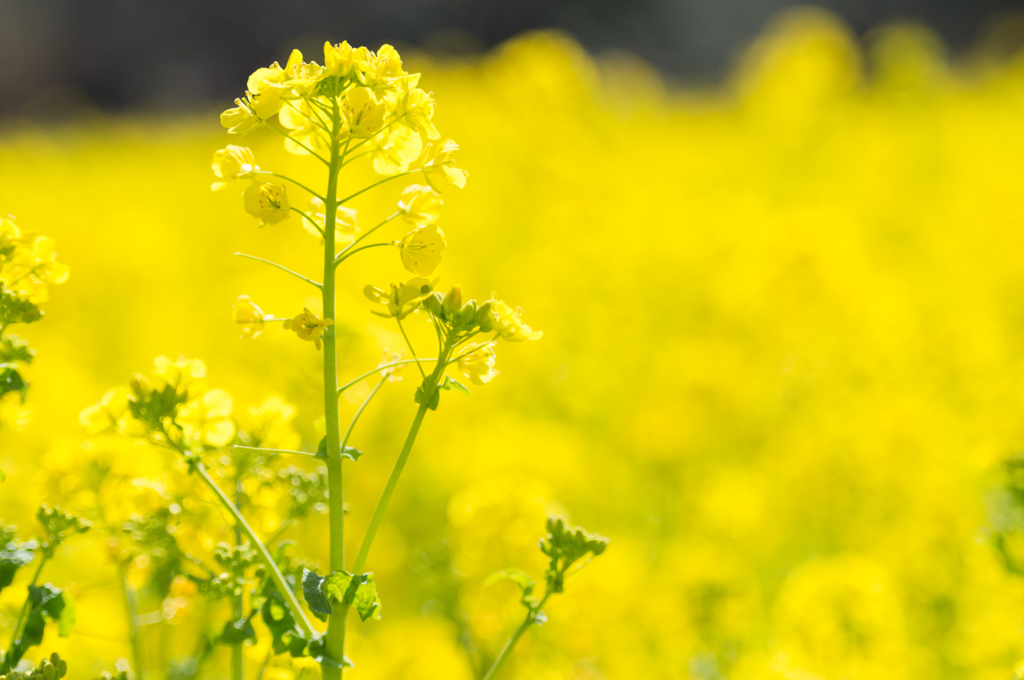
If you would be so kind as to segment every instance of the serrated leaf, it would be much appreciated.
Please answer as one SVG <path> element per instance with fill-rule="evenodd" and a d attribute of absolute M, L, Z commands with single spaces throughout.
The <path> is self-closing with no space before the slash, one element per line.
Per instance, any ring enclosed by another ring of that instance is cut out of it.
<path fill-rule="evenodd" d="M 379 602 L 372 572 L 356 576 L 343 571 L 335 571 L 320 582 L 320 588 L 332 606 L 336 604 L 344 606 L 354 606 L 363 621 L 375 615 L 379 618 L 382 604 Z"/>

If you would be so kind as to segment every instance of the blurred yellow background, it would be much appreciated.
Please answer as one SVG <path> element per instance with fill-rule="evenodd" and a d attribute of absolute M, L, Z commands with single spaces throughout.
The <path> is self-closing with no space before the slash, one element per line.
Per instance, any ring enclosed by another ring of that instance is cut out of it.
<path fill-rule="evenodd" d="M 593 60 L 567 38 L 547 33 L 524 36 L 477 61 L 441 62 L 404 55 L 438 101 L 437 126 L 461 145 L 459 164 L 471 173 L 464 191 L 447 190 L 442 225 L 449 239 L 440 285 L 461 284 L 469 297 L 499 296 L 522 307 L 542 341 L 499 347 L 497 379 L 466 398 L 452 393 L 428 419 L 370 560 L 385 606 L 383 620 L 357 625 L 351 644 L 355 679 L 475 678 L 480 649 L 492 655 L 522 617 L 512 585 L 483 587 L 487 575 L 507 566 L 544 569 L 536 543 L 550 510 L 611 538 L 611 547 L 547 606 L 550 623 L 530 631 L 504 671 L 509 679 L 1007 679 L 1024 657 L 1024 580 L 1009 574 L 986 538 L 986 498 L 993 468 L 1024 444 L 1024 55 L 999 61 L 980 52 L 954 66 L 929 32 L 909 25 L 875 32 L 864 46 L 828 14 L 804 11 L 784 17 L 744 55 L 726 86 L 680 90 L 628 54 Z M 232 253 L 254 253 L 316 277 L 320 250 L 296 219 L 258 230 L 233 191 L 210 193 L 210 156 L 229 141 L 213 112 L 197 119 L 103 118 L 52 129 L 20 124 L 0 133 L 0 210 L 17 216 L 20 227 L 52 236 L 72 278 L 52 291 L 44 321 L 21 331 L 40 353 L 31 371 L 30 425 L 0 438 L 0 517 L 28 529 L 39 502 L 58 502 L 83 438 L 77 413 L 161 354 L 202 358 L 211 384 L 229 390 L 241 408 L 278 394 L 296 404 L 305 447 L 316 446 L 321 360 L 312 347 L 275 328 L 254 341 L 240 340 L 230 306 L 243 292 L 278 317 L 320 307 L 304 284 Z M 86 678 L 129 652 L 118 578 L 98 533 L 69 544 L 46 577 L 78 594 L 79 632 L 44 644 L 73 659 L 71 678 Z M 353 542 L 365 525 L 413 414 L 412 379 L 386 388 L 362 421 L 353 441 L 365 454 L 346 476 Z M 397 258 L 377 250 L 343 267 L 339 292 L 342 382 L 374 365 L 384 348 L 401 349 L 394 327 L 371 315 L 361 288 L 407 279 Z M 247 139 L 261 166 L 305 178 L 310 165 L 285 153 L 278 138 L 267 131 Z M 320 516 L 294 535 L 321 564 L 326 559 L 326 521 Z M 368 215 L 389 215 L 401 185 L 353 204 Z M 357 171 L 341 180 L 354 191 L 371 177 Z M 367 393 L 354 390 L 343 404 L 344 419 Z M 413 331 L 425 346 L 426 324 Z"/>

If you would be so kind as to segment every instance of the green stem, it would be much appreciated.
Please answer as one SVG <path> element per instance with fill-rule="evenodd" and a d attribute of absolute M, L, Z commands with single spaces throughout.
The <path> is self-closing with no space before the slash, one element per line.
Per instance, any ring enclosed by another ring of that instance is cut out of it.
<path fill-rule="evenodd" d="M 451 347 L 444 347 L 441 357 L 430 376 L 425 380 L 421 403 L 417 411 L 400 453 L 371 518 L 351 572 L 357 574 L 362 574 L 373 541 L 382 521 L 383 517 L 414 444 L 420 427 L 428 409 L 439 379 L 446 367 L 445 359 Z"/>
<path fill-rule="evenodd" d="M 370 402 L 387 380 L 387 377 L 381 379 L 364 400 L 354 415 L 350 423 L 342 440 L 341 447 L 343 451 L 347 445 L 354 428 L 360 417 Z"/>
<path fill-rule="evenodd" d="M 246 254 L 240 252 L 236 252 L 235 255 L 241 257 L 261 262 L 270 265 L 302 280 L 318 288 L 322 288 L 321 284 L 313 280 L 299 274 L 281 265 L 269 260 L 262 258 Z"/>
<path fill-rule="evenodd" d="M 324 364 L 323 369 L 327 459 L 330 545 L 329 551 L 330 571 L 343 571 L 345 565 L 344 532 L 343 478 L 337 367 L 337 323 L 327 329 L 324 335 Z M 324 247 L 324 282 L 322 296 L 324 318 L 335 319 L 335 248 L 338 176 L 342 154 L 337 133 L 340 129 L 340 114 L 338 102 L 335 97 L 332 102 L 331 115 L 332 131 L 330 161 L 328 165 L 328 181 L 325 206 Z M 341 680 L 344 658 L 346 624 L 345 615 L 329 617 L 326 641 L 326 653 L 322 668 L 322 680 Z"/>
<path fill-rule="evenodd" d="M 269 124 L 265 126 L 292 141 L 299 146 L 304 149 L 314 157 L 326 165 L 330 166 L 330 163 L 325 159 L 314 151 L 308 146 L 300 142 L 289 134 L 277 128 L 273 125 Z"/>
<path fill-rule="evenodd" d="M 405 330 L 400 318 L 396 317 L 396 321 L 407 346 L 416 362 L 418 368 L 424 381 L 426 381 L 427 376 L 420 362 L 413 346 Z"/>
<path fill-rule="evenodd" d="M 338 204 L 343 205 L 349 201 L 368 191 L 394 179 L 421 171 L 421 169 L 417 169 L 415 170 L 411 170 L 384 178 L 338 201 Z"/>
<path fill-rule="evenodd" d="M 244 680 L 244 660 L 242 644 L 232 645 L 231 662 L 231 668 L 232 680 Z M 240 593 L 232 602 L 233 614 L 233 620 L 237 621 L 242 618 L 244 606 L 244 595 Z M 241 510 L 242 504 L 242 490 L 241 479 L 236 472 L 235 481 L 235 506 Z M 242 546 L 242 534 L 239 526 L 236 522 L 235 529 L 235 546 Z"/>
<path fill-rule="evenodd" d="M 257 549 L 261 556 L 264 565 L 268 570 L 275 585 L 284 598 L 291 613 L 307 638 L 312 639 L 316 634 L 291 588 L 288 584 L 269 551 L 250 526 L 245 518 L 231 500 L 212 478 L 202 463 L 196 463 L 195 468 L 203 481 L 209 487 L 232 516 L 242 532 Z"/>
<path fill-rule="evenodd" d="M 550 595 L 548 592 L 541 601 L 534 607 L 529 610 L 526 617 L 510 638 L 506 643 L 482 679 L 483 680 L 492 680 L 501 668 L 515 646 L 523 635 L 535 622 L 538 613 Z"/>
<path fill-rule="evenodd" d="M 303 218 L 320 233 L 323 238 L 324 236 L 324 232 L 312 217 L 311 217 L 305 212 L 291 205 L 290 210 L 298 214 Z"/>
<path fill-rule="evenodd" d="M 399 216 L 402 212 L 396 212 L 391 215 L 356 239 L 339 253 L 334 260 L 337 265 L 346 258 L 348 253 L 357 245 L 373 233 L 390 222 L 390 221 Z"/>
<path fill-rule="evenodd" d="M 350 381 L 338 389 L 339 394 L 354 386 L 363 380 L 378 373 L 382 370 L 392 367 L 412 363 L 416 363 L 432 361 L 436 361 L 435 357 L 427 359 L 420 359 L 400 360 L 383 365 L 369 371 Z"/>
<path fill-rule="evenodd" d="M 239 449 L 275 453 L 284 453 L 288 454 L 299 455 L 321 459 L 324 457 L 319 454 L 303 451 L 254 447 L 239 445 L 234 445 L 232 448 Z"/>
<path fill-rule="evenodd" d="M 136 619 L 138 610 L 138 595 L 130 585 L 125 564 L 119 561 L 118 566 L 125 598 L 125 604 L 128 615 L 130 642 L 135 673 L 137 678 L 141 680 L 144 676 L 141 647 L 139 637 L 139 630 Z"/>
<path fill-rule="evenodd" d="M 4 663 L 12 668 L 21 659 L 12 659 L 15 646 L 20 637 L 25 618 L 30 608 L 31 594 L 31 588 L 36 585 L 48 558 L 44 553 L 40 559 L 39 564 L 27 588 L 29 592 L 13 628 L 8 650 L 3 659 Z"/>
<path fill-rule="evenodd" d="M 342 257 L 339 256 L 335 261 L 335 266 L 339 266 L 342 262 L 355 254 L 364 250 L 385 246 L 391 246 L 394 244 L 390 242 L 381 242 L 363 246 L 349 252 Z"/>

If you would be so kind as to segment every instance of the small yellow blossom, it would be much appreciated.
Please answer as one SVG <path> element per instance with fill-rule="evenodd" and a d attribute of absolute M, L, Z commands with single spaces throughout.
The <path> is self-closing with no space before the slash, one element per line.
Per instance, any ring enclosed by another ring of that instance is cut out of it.
<path fill-rule="evenodd" d="M 124 387 L 115 387 L 108 391 L 97 404 L 90 406 L 82 410 L 79 415 L 79 422 L 90 436 L 112 429 L 118 428 L 125 418 L 128 412 L 128 389 Z"/>
<path fill-rule="evenodd" d="M 212 163 L 212 168 L 215 175 L 220 181 L 214 182 L 211 186 L 212 190 L 217 191 L 226 187 L 234 180 L 251 178 L 260 169 L 255 164 L 253 152 L 248 148 L 234 145 L 229 145 L 215 152 Z"/>
<path fill-rule="evenodd" d="M 206 376 L 206 366 L 204 362 L 198 359 L 191 359 L 183 357 L 173 360 L 165 356 L 158 356 L 154 361 L 153 377 L 162 384 L 174 385 L 180 388 L 187 388 L 199 385 Z"/>
<path fill-rule="evenodd" d="M 401 381 L 402 377 L 399 375 L 409 364 L 402 364 L 395 366 L 388 366 L 405 358 L 403 353 L 392 354 L 385 350 L 382 354 L 378 367 L 382 369 L 380 372 L 381 377 L 389 382 L 394 382 Z"/>
<path fill-rule="evenodd" d="M 482 385 L 491 381 L 499 372 L 494 369 L 495 355 L 493 343 L 487 343 L 459 356 L 458 367 L 461 373 L 474 384 Z"/>
<path fill-rule="evenodd" d="M 247 213 L 260 219 L 260 227 L 281 222 L 289 216 L 289 205 L 285 186 L 281 184 L 258 182 L 250 183 L 244 193 L 244 207 Z"/>
<path fill-rule="evenodd" d="M 240 295 L 233 306 L 233 315 L 235 323 L 239 325 L 242 339 L 253 339 L 259 335 L 264 328 L 264 322 L 273 316 L 265 314 L 261 308 L 253 302 L 248 295 Z"/>
<path fill-rule="evenodd" d="M 411 185 L 403 191 L 398 204 L 398 208 L 404 219 L 419 227 L 438 220 L 442 203 L 440 195 L 430 187 L 425 185 Z"/>
<path fill-rule="evenodd" d="M 434 142 L 427 145 L 423 154 L 423 170 L 428 184 L 437 191 L 441 191 L 442 186 L 450 184 L 462 189 L 465 185 L 468 174 L 465 170 L 456 167 L 452 154 L 459 149 L 458 144 L 451 139 L 438 143 Z"/>
<path fill-rule="evenodd" d="M 535 331 L 521 321 L 521 317 L 524 311 L 520 308 L 512 308 L 505 303 L 492 297 L 491 304 L 491 311 L 494 329 L 501 338 L 510 341 L 537 340 L 543 335 L 542 331 Z"/>
<path fill-rule="evenodd" d="M 322 346 L 321 335 L 327 327 L 335 324 L 332 319 L 321 319 L 305 307 L 303 313 L 296 315 L 295 317 L 284 322 L 283 328 L 287 330 L 293 330 L 300 339 L 313 342 L 317 350 L 320 350 Z"/>
<path fill-rule="evenodd" d="M 263 122 L 255 115 L 250 101 L 247 97 L 234 99 L 236 106 L 221 113 L 220 120 L 222 126 L 226 128 L 229 134 L 240 135 L 248 134 L 261 126 Z"/>
<path fill-rule="evenodd" d="M 370 88 L 362 87 L 356 87 L 346 92 L 341 99 L 342 113 L 351 135 L 360 138 L 369 138 L 379 132 L 383 126 L 387 108 L 384 102 L 379 99 Z"/>
<path fill-rule="evenodd" d="M 344 245 L 351 242 L 359 231 L 358 220 L 358 214 L 356 210 L 339 205 L 336 210 L 335 231 L 335 245 Z M 313 197 L 310 202 L 307 213 L 321 230 L 325 229 L 326 219 L 326 208 L 324 202 L 318 198 Z M 305 230 L 314 235 L 323 236 L 312 224 L 303 218 L 302 223 Z"/>
<path fill-rule="evenodd" d="M 390 293 L 370 285 L 365 287 L 364 293 L 369 300 L 385 305 L 387 311 L 370 310 L 376 315 L 388 318 L 393 317 L 401 320 L 417 309 L 422 301 L 431 294 L 438 279 L 431 281 L 421 276 L 404 283 L 396 285 L 392 284 Z"/>
<path fill-rule="evenodd" d="M 416 228 L 404 237 L 399 244 L 403 266 L 409 271 L 420 276 L 430 276 L 442 260 L 441 252 L 446 248 L 443 231 L 436 225 L 429 224 L 422 227 Z"/>
<path fill-rule="evenodd" d="M 325 73 L 325 68 L 313 62 L 304 62 L 302 54 L 299 49 L 293 50 L 285 67 L 286 78 L 279 87 L 290 88 L 296 94 L 300 96 L 308 96 L 313 93 Z M 283 107 L 282 112 L 287 108 Z"/>
<path fill-rule="evenodd" d="M 339 76 L 344 78 L 369 70 L 370 51 L 365 47 L 353 48 L 346 40 L 336 45 L 326 42 L 324 46 L 325 76 Z"/>

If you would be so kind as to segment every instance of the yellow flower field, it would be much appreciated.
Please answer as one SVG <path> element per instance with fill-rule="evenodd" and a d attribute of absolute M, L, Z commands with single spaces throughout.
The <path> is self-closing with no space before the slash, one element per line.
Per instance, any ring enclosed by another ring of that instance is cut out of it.
<path fill-rule="evenodd" d="M 886 680 L 1009 679 L 1024 658 L 1024 579 L 1010 572 L 993 544 L 991 503 L 1003 461 L 1024 450 L 1024 55 L 998 60 L 981 52 L 951 65 L 936 38 L 912 25 L 877 31 L 865 46 L 828 14 L 789 14 L 744 54 L 727 84 L 710 90 L 667 86 L 652 69 L 625 54 L 594 60 L 564 35 L 524 35 L 477 60 L 441 62 L 405 55 L 439 103 L 434 121 L 459 143 L 466 188 L 444 192 L 442 284 L 514 301 L 544 338 L 468 359 L 472 395 L 445 394 L 446 406 L 428 419 L 379 535 L 371 563 L 384 605 L 382 620 L 349 625 L 353 680 L 469 680 L 480 675 L 522 617 L 515 586 L 484 583 L 496 571 L 516 565 L 539 577 L 547 563 L 536 547 L 550 512 L 609 536 L 612 545 L 546 607 L 551 622 L 528 631 L 502 674 L 517 679 Z M 232 253 L 269 258 L 310 277 L 317 273 L 316 241 L 296 216 L 258 229 L 238 188 L 212 192 L 211 155 L 229 142 L 213 111 L 191 118 L 95 118 L 53 129 L 13 122 L 0 131 L 0 212 L 16 215 L 19 227 L 51 237 L 70 278 L 50 291 L 42 322 L 17 331 L 36 348 L 24 428 L 0 432 L 0 519 L 31 531 L 40 502 L 119 521 L 156 511 L 156 495 L 175 488 L 183 511 L 204 518 L 203 530 L 178 538 L 202 552 L 234 536 L 230 521 L 173 456 L 128 442 L 88 446 L 78 414 L 161 356 L 200 358 L 210 387 L 226 389 L 236 412 L 273 425 L 279 446 L 316 448 L 323 409 L 318 349 L 270 323 L 255 340 L 241 339 L 231 306 L 244 293 L 275 318 L 292 318 L 321 304 L 302 282 Z M 44 577 L 67 586 L 77 598 L 77 631 L 66 639 L 52 633 L 30 658 L 58 650 L 75 678 L 88 679 L 131 654 L 116 531 L 97 527 L 63 547 Z M 404 346 L 397 329 L 373 314 L 362 289 L 408 279 L 398 256 L 370 252 L 346 269 L 339 282 L 337 319 L 342 383 Z M 364 454 L 345 483 L 350 526 L 365 528 L 414 411 L 412 367 L 364 415 L 352 441 Z M 224 625 L 228 609 L 207 609 L 189 583 L 179 581 L 163 602 L 143 602 L 141 646 L 173 678 L 191 677 L 174 662 Z M 262 130 L 247 138 L 259 163 L 303 178 L 310 167 L 284 151 L 279 137 Z M 321 550 L 303 556 L 323 566 L 327 559 L 327 517 L 318 514 L 286 535 Z M 355 200 L 360 212 L 393 212 L 401 186 Z M 262 677 L 289 680 L 320 673 L 278 657 Z M 22 601 L 13 587 L 0 594 L 0 645 Z M 113 471 L 101 496 L 83 492 L 99 459 Z M 199 677 L 226 677 L 229 651 L 219 646 Z M 342 394 L 342 419 L 352 415 L 373 385 L 364 384 Z M 268 653 L 263 644 L 245 648 L 251 678 Z M 343 180 L 353 192 L 374 179 L 369 166 Z M 414 341 L 433 338 L 429 324 L 409 324 Z M 137 563 L 126 578 L 149 579 L 152 565 Z M 260 532 L 275 526 L 270 510 L 254 519 Z"/>

